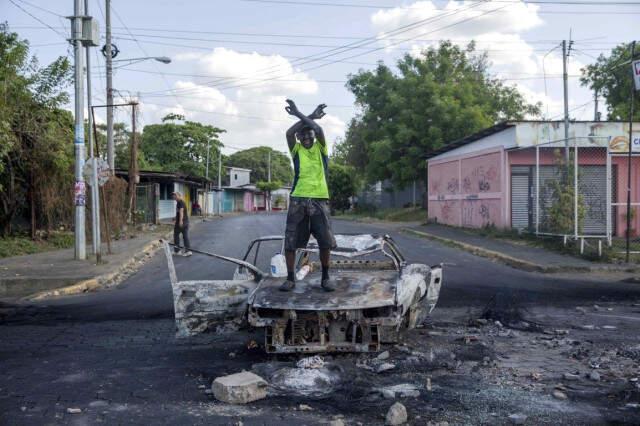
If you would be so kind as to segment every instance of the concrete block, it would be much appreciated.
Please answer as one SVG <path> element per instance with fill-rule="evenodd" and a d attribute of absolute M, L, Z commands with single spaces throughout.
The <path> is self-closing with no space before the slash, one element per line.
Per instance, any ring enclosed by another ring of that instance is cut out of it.
<path fill-rule="evenodd" d="M 259 376 L 250 372 L 242 372 L 226 376 L 216 378 L 212 385 L 212 390 L 216 399 L 232 404 L 244 404 L 267 397 L 267 382 Z"/>

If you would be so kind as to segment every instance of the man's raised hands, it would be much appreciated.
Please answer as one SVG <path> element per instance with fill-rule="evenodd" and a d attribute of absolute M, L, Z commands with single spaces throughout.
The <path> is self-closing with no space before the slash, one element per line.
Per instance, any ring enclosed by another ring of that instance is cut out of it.
<path fill-rule="evenodd" d="M 284 108 L 289 114 L 294 116 L 299 117 L 301 113 L 300 112 L 293 100 L 289 99 L 285 100 L 288 104 L 288 106 Z"/>
<path fill-rule="evenodd" d="M 324 113 L 324 108 L 327 108 L 326 104 L 321 104 L 316 107 L 316 108 L 308 117 L 313 120 L 320 119 L 326 115 L 325 111 Z"/>

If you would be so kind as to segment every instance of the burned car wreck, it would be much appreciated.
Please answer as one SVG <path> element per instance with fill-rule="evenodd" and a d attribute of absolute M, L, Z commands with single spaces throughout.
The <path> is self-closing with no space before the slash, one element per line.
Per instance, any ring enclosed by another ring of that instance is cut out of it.
<path fill-rule="evenodd" d="M 268 353 L 371 352 L 379 351 L 381 344 L 397 342 L 402 331 L 416 326 L 433 310 L 438 300 L 442 279 L 442 267 L 407 262 L 390 236 L 369 234 L 348 235 L 335 235 L 338 247 L 332 251 L 331 271 L 337 287 L 335 292 L 326 292 L 320 288 L 320 265 L 316 258 L 318 247 L 313 239 L 306 248 L 298 251 L 296 288 L 291 292 L 282 292 L 278 290 L 282 280 L 282 236 L 266 236 L 252 241 L 242 260 L 196 250 L 191 251 L 237 264 L 232 280 L 178 281 L 169 243 L 164 243 L 173 293 L 177 335 L 183 337 L 205 332 L 226 332 L 236 330 L 243 326 L 251 326 L 264 329 L 264 347 Z M 257 266 L 261 248 L 268 242 L 280 244 L 280 252 L 271 257 L 270 272 L 264 272 Z"/>

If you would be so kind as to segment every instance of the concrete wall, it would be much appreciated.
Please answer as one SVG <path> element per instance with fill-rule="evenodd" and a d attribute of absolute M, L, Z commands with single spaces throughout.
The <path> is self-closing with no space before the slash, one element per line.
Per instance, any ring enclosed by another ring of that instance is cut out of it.
<path fill-rule="evenodd" d="M 249 184 L 250 182 L 250 171 L 244 169 L 230 168 L 229 170 L 230 182 L 229 186 L 236 187 Z"/>
<path fill-rule="evenodd" d="M 506 226 L 505 208 L 504 153 L 503 149 L 493 149 L 474 153 L 452 156 L 437 161 L 428 161 L 428 213 L 429 219 L 437 222 L 455 226 L 476 227 L 491 225 L 502 227 Z"/>
<path fill-rule="evenodd" d="M 176 212 L 175 211 L 176 202 L 173 200 L 159 200 L 159 218 L 162 220 L 169 219 L 175 217 Z"/>
<path fill-rule="evenodd" d="M 254 207 L 254 204 L 253 199 L 254 193 L 249 191 L 245 191 L 247 192 L 244 192 L 244 204 L 243 202 L 245 212 L 252 212 Z"/>

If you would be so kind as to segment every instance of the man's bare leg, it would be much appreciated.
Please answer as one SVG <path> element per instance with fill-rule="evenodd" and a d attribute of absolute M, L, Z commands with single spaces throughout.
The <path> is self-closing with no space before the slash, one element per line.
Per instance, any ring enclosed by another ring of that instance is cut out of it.
<path fill-rule="evenodd" d="M 322 288 L 326 291 L 335 291 L 335 286 L 334 282 L 330 279 L 329 275 L 330 255 L 330 249 L 320 249 L 320 259 L 322 267 L 322 275 L 321 284 Z"/>
<path fill-rule="evenodd" d="M 295 262 L 296 250 L 285 250 L 285 257 L 287 269 L 287 279 L 280 287 L 280 291 L 291 291 L 295 286 Z"/>

